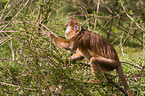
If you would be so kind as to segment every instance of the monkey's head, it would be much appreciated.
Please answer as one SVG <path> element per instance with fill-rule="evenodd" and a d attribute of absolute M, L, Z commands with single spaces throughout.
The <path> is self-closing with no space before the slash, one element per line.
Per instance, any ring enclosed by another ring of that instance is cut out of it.
<path fill-rule="evenodd" d="M 81 27 L 76 18 L 74 17 L 72 18 L 71 19 L 71 20 L 66 23 L 67 28 L 65 32 L 65 38 L 68 39 L 69 39 L 75 36 L 76 34 L 77 33 L 81 31 Z"/>

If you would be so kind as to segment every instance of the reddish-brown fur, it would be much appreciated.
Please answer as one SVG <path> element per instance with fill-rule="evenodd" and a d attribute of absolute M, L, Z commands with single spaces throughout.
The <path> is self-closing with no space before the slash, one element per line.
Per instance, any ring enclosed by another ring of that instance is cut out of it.
<path fill-rule="evenodd" d="M 75 61 L 83 59 L 83 57 L 87 58 L 87 60 L 89 60 L 91 64 L 92 71 L 94 74 L 95 76 L 95 72 L 98 71 L 102 72 L 102 73 L 114 70 L 115 68 L 117 72 L 118 73 L 121 80 L 128 95 L 129 96 L 133 96 L 131 91 L 129 87 L 125 78 L 123 70 L 117 54 L 114 48 L 109 42 L 109 41 L 104 38 L 101 36 L 92 32 L 84 30 L 81 28 L 78 30 L 80 31 L 75 31 L 74 36 L 71 38 L 67 40 L 59 37 L 52 34 L 50 34 L 50 37 L 59 44 L 59 45 L 68 50 L 74 51 L 77 50 L 77 53 L 73 55 L 70 59 L 70 60 Z M 70 31 L 70 32 L 74 32 L 73 27 L 76 25 L 78 25 L 77 21 L 75 19 L 71 19 L 73 20 L 69 21 L 67 25 L 72 27 Z M 80 25 L 78 26 L 81 27 Z"/>

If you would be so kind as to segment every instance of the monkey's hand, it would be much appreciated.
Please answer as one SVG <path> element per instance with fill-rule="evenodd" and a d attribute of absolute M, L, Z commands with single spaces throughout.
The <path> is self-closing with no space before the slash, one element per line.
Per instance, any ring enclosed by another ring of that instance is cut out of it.
<path fill-rule="evenodd" d="M 57 35 L 50 33 L 49 35 L 51 39 L 55 40 L 53 41 L 58 41 L 58 37 L 59 38 Z"/>
<path fill-rule="evenodd" d="M 55 38 L 56 36 L 54 34 L 50 33 L 49 35 L 51 39 Z"/>
<path fill-rule="evenodd" d="M 55 37 L 57 37 L 57 35 L 52 32 L 45 31 L 41 32 L 43 33 L 43 36 L 47 36 L 53 39 Z"/>

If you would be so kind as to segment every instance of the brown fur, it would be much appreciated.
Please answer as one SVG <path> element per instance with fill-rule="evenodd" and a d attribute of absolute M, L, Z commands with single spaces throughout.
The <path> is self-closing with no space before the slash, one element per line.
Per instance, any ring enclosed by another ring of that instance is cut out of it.
<path fill-rule="evenodd" d="M 77 31 L 75 32 L 73 37 L 67 40 L 56 36 L 52 34 L 50 34 L 50 37 L 55 41 L 62 47 L 68 50 L 74 51 L 77 50 L 77 53 L 73 55 L 70 59 L 70 60 L 75 61 L 84 59 L 82 57 L 88 58 L 86 59 L 89 60 L 91 64 L 91 68 L 94 75 L 97 70 L 101 72 L 101 73 L 108 72 L 112 71 L 112 70 L 116 69 L 117 73 L 118 73 L 121 80 L 127 93 L 129 96 L 133 96 L 131 90 L 130 90 L 126 80 L 124 74 L 122 67 L 117 54 L 114 48 L 109 42 L 109 41 L 104 38 L 101 36 L 92 32 L 84 30 L 80 28 L 79 31 Z M 78 24 L 78 22 L 74 19 L 73 19 L 69 21 L 67 25 L 70 27 L 71 25 L 71 30 L 69 31 L 67 31 L 68 37 L 70 33 L 75 31 L 73 29 L 76 24 Z"/>

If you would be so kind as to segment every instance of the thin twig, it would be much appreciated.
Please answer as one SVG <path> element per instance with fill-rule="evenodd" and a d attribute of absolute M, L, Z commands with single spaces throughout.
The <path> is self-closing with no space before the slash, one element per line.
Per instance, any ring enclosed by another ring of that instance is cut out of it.
<path fill-rule="evenodd" d="M 15 87 L 20 87 L 17 85 L 9 84 L 4 82 L 0 82 L 1 85 L 5 85 Z"/>
<path fill-rule="evenodd" d="M 142 43 L 143 43 L 143 41 L 137 37 L 133 34 L 132 34 L 126 30 L 121 27 L 114 24 L 113 25 L 127 33 L 128 33 L 132 36 L 137 39 Z"/>
<path fill-rule="evenodd" d="M 125 61 L 119 61 L 122 63 L 126 63 L 132 66 L 136 67 L 140 69 L 142 69 L 142 67 L 138 65 L 136 65 L 133 63 Z M 144 68 L 143 70 L 145 70 Z"/>
<path fill-rule="evenodd" d="M 46 31 L 48 32 L 45 32 L 49 35 L 52 34 L 56 35 L 56 34 L 52 32 L 54 31 L 52 31 L 47 27 L 41 23 L 40 24 L 48 30 L 51 32 Z"/>
<path fill-rule="evenodd" d="M 1 60 L 4 60 L 11 61 L 18 64 L 26 66 L 27 65 L 22 64 L 24 63 L 17 62 L 19 61 L 9 59 L 3 58 L 0 57 Z"/>
<path fill-rule="evenodd" d="M 123 3 L 122 0 L 120 0 L 121 5 L 126 15 L 134 22 L 138 28 L 144 32 L 145 32 L 143 28 L 141 28 L 137 22 L 135 22 L 135 21 L 126 11 L 124 5 L 123 7 Z"/>
<path fill-rule="evenodd" d="M 98 33 L 103 29 L 107 26 L 106 25 L 114 18 L 119 16 L 113 16 L 115 17 L 111 17 L 106 23 L 98 32 Z"/>
<path fill-rule="evenodd" d="M 18 4 L 20 4 L 18 3 L 22 0 L 17 1 L 19 2 L 15 2 L 17 3 L 13 5 L 13 6 L 9 11 L 2 21 L 4 22 L 4 21 L 9 14 L 10 14 L 13 9 L 14 11 L 14 7 Z"/>
<path fill-rule="evenodd" d="M 109 83 L 110 83 L 114 86 L 119 90 L 126 96 L 127 94 L 123 88 L 122 88 L 114 82 L 113 83 L 112 79 L 109 78 L 108 74 L 104 74 Z"/>
<path fill-rule="evenodd" d="M 24 9 L 24 7 L 28 4 L 29 0 L 27 0 L 27 1 L 24 5 L 16 14 L 8 23 L 9 24 L 7 24 L 1 29 L 3 30 L 7 27 L 14 18 Z"/>

